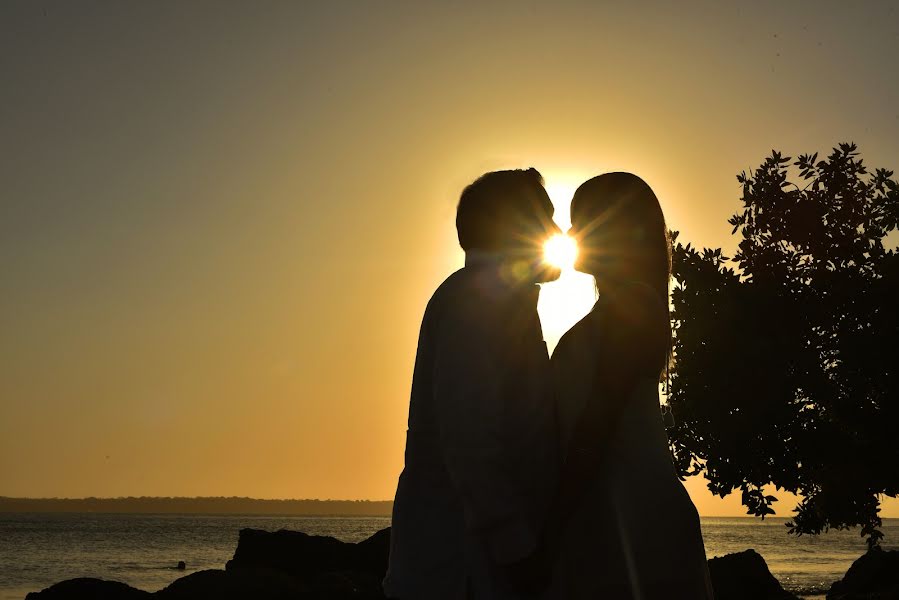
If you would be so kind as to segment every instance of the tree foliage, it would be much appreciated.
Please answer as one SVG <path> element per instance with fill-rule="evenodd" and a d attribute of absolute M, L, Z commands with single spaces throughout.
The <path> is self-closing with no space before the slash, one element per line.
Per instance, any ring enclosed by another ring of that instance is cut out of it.
<path fill-rule="evenodd" d="M 675 286 L 672 292 L 675 360 L 669 400 L 678 423 L 669 431 L 675 461 L 681 475 L 704 473 L 711 491 L 723 497 L 739 489 L 748 513 L 765 518 L 776 498 L 762 491 L 767 484 L 802 496 L 789 527 L 797 535 L 858 526 L 872 547 L 881 539 L 879 511 L 881 495 L 899 495 L 899 264 L 899 253 L 885 248 L 886 236 L 899 225 L 899 187 L 891 171 L 879 169 L 869 174 L 854 144 L 840 144 L 825 160 L 806 154 L 793 161 L 775 150 L 755 172 L 740 174 L 743 209 L 728 221 L 742 239 L 732 260 L 715 250 L 677 243 L 674 249 Z"/>

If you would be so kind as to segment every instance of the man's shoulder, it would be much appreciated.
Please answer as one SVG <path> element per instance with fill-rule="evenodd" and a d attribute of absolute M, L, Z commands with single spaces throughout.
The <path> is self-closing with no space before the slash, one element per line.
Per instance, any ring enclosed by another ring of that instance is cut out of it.
<path fill-rule="evenodd" d="M 433 294 L 428 305 L 428 312 L 453 313 L 479 309 L 488 310 L 492 307 L 499 307 L 508 297 L 508 292 L 497 277 L 476 269 L 462 268 L 452 274 L 440 284 Z"/>
<path fill-rule="evenodd" d="M 432 302 L 441 300 L 456 293 L 466 285 L 469 273 L 468 274 L 465 268 L 460 268 L 448 276 L 436 289 L 432 296 Z"/>
<path fill-rule="evenodd" d="M 446 306 L 452 306 L 455 298 L 460 295 L 465 282 L 465 276 L 464 269 L 459 269 L 447 277 L 436 289 L 433 293 L 427 305 L 425 315 L 433 317 L 444 311 Z"/>

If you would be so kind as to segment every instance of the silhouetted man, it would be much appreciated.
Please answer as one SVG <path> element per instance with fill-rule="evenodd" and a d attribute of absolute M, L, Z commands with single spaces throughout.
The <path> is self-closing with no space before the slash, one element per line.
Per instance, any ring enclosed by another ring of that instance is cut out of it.
<path fill-rule="evenodd" d="M 436 291 L 427 306 L 421 327 L 412 386 L 404 469 L 398 484 L 394 506 L 389 569 L 383 585 L 387 596 L 401 600 L 528 598 L 539 534 L 549 497 L 554 460 L 553 417 L 549 394 L 549 361 L 536 309 L 540 282 L 556 279 L 560 272 L 543 264 L 542 248 L 548 236 L 559 231 L 552 221 L 553 208 L 537 170 L 531 169 L 487 173 L 463 190 L 456 218 L 459 241 L 466 254 L 465 267 L 451 275 Z"/>

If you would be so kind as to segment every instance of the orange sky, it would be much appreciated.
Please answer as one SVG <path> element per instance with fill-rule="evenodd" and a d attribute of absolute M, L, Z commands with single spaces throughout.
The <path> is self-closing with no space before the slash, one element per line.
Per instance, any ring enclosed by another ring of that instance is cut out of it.
<path fill-rule="evenodd" d="M 899 84 L 891 74 L 899 48 L 899 19 L 890 3 L 815 3 L 813 13 L 792 3 L 627 3 L 420 3 L 180 3 L 94 6 L 20 2 L 0 6 L 0 65 L 4 81 L 0 126 L 0 496 L 243 495 L 258 497 L 391 498 L 401 465 L 409 386 L 420 317 L 431 291 L 463 261 L 455 240 L 454 211 L 460 189 L 485 170 L 533 165 L 542 171 L 564 214 L 565 191 L 593 174 L 615 169 L 636 172 L 654 186 L 672 227 L 693 244 L 734 247 L 726 220 L 739 206 L 735 173 L 759 164 L 773 147 L 789 153 L 827 151 L 839 141 L 856 141 L 870 165 L 899 168 Z M 737 497 L 715 501 L 696 479 L 687 484 L 702 514 L 742 514 Z M 549 288 L 540 308 L 551 342 L 575 316 L 548 311 Z M 890 502 L 886 515 L 899 516 L 899 503 Z"/>

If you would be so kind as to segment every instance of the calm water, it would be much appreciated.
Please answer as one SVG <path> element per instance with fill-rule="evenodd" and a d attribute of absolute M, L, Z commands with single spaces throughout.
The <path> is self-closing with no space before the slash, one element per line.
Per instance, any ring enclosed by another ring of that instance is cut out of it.
<path fill-rule="evenodd" d="M 156 591 L 184 574 L 171 568 L 181 559 L 187 563 L 189 571 L 222 567 L 234 553 L 240 528 L 248 527 L 268 530 L 291 529 L 322 535 L 330 535 L 346 541 L 358 541 L 389 525 L 389 518 L 337 517 L 68 514 L 0 514 L 0 600 L 21 599 L 29 591 L 36 591 L 60 580 L 86 576 L 123 581 L 136 587 Z M 865 544 L 856 532 L 834 532 L 815 538 L 796 538 L 786 535 L 785 519 L 770 519 L 763 522 L 746 518 L 703 518 L 702 523 L 708 557 L 755 548 L 765 558 L 771 570 L 786 588 L 804 594 L 823 594 L 831 582 L 841 577 L 855 559 L 865 551 Z M 885 520 L 885 548 L 899 548 L 899 519 Z"/>

